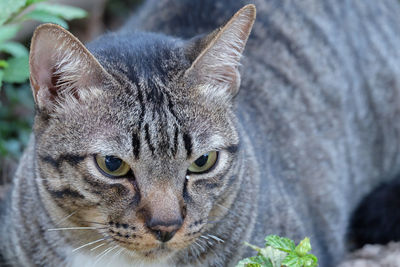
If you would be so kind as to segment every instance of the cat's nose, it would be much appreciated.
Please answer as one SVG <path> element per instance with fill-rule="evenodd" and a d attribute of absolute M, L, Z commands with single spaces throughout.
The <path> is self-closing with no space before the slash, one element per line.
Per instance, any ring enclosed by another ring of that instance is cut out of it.
<path fill-rule="evenodd" d="M 159 241 L 163 242 L 167 242 L 172 239 L 175 234 L 180 228 L 182 226 L 183 220 L 181 217 L 180 219 L 172 221 L 166 222 L 158 220 L 151 219 L 147 221 L 146 219 L 146 223 L 147 227 L 148 227 Z"/>

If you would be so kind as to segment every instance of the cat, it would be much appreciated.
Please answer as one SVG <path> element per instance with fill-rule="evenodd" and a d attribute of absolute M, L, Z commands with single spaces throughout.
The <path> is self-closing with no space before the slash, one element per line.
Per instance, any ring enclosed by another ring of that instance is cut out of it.
<path fill-rule="evenodd" d="M 321 266 L 336 266 L 346 253 L 346 236 L 350 215 L 362 198 L 379 183 L 390 180 L 400 172 L 399 135 L 400 125 L 399 66 L 399 3 L 395 0 L 373 1 L 291 1 L 269 0 L 239 1 L 148 0 L 119 32 L 106 34 L 85 46 L 69 33 L 58 26 L 45 24 L 39 27 L 32 38 L 30 59 L 31 83 L 37 111 L 30 144 L 21 159 L 1 223 L 1 251 L 5 261 L 14 266 L 195 266 L 234 266 L 240 258 L 252 253 L 243 246 L 244 240 L 262 247 L 266 234 L 282 235 L 298 241 L 308 235 Z"/>

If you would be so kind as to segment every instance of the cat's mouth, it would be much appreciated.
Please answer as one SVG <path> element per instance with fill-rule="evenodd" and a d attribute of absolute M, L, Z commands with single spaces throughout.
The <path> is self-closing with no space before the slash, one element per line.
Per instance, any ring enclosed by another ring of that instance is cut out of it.
<path fill-rule="evenodd" d="M 167 243 L 160 243 L 149 238 L 143 237 L 139 240 L 130 242 L 126 240 L 121 240 L 120 237 L 113 237 L 113 242 L 120 246 L 125 248 L 137 257 L 138 256 L 144 257 L 150 259 L 154 257 L 166 257 L 170 256 L 176 252 L 175 248 L 171 247 L 171 244 Z"/>
<path fill-rule="evenodd" d="M 137 260 L 138 258 L 144 261 L 161 261 L 169 258 L 175 254 L 176 250 L 163 243 L 161 244 L 156 244 L 151 248 L 147 246 L 146 247 L 128 246 L 127 246 L 126 242 L 125 244 L 118 242 L 120 241 L 115 241 L 116 243 L 122 247 L 125 247 L 128 255 L 130 255 L 132 258 Z"/>

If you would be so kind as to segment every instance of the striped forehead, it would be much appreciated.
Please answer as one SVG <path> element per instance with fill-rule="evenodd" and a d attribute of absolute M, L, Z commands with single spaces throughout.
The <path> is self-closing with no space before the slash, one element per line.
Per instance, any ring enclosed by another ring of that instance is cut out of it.
<path fill-rule="evenodd" d="M 192 150 L 192 138 L 189 132 L 183 130 L 182 118 L 178 117 L 177 108 L 172 98 L 170 90 L 161 79 L 153 78 L 151 79 L 144 79 L 130 80 L 134 83 L 131 94 L 135 96 L 132 100 L 137 102 L 139 110 L 138 117 L 133 118 L 133 123 L 131 128 L 132 138 L 132 148 L 135 158 L 139 160 L 143 146 L 147 148 L 154 157 L 156 155 L 161 156 L 176 157 L 180 146 L 183 146 L 187 157 L 190 157 Z"/>

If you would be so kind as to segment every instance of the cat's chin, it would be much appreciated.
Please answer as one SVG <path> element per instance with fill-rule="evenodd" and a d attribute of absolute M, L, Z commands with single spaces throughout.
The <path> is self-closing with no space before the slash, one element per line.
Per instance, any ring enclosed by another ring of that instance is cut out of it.
<path fill-rule="evenodd" d="M 84 253 L 73 253 L 69 259 L 69 266 L 74 267 L 84 267 L 107 266 L 129 267 L 134 266 L 161 267 L 171 267 L 175 266 L 174 262 L 171 258 L 176 254 L 169 249 L 163 248 L 159 247 L 161 248 L 157 248 L 145 251 L 129 250 L 131 249 L 126 248 L 120 252 L 117 252 L 121 249 L 115 249 L 116 252 L 108 254 L 100 258 L 99 256 L 92 253 L 88 254 Z"/>
<path fill-rule="evenodd" d="M 176 249 L 172 249 L 167 245 L 162 243 L 162 244 L 157 245 L 153 248 L 149 249 L 145 249 L 131 248 L 126 246 L 126 243 L 124 246 L 126 249 L 126 254 L 130 257 L 135 260 L 140 260 L 146 262 L 150 262 L 154 263 L 155 262 L 166 261 L 170 258 L 177 252 Z"/>

